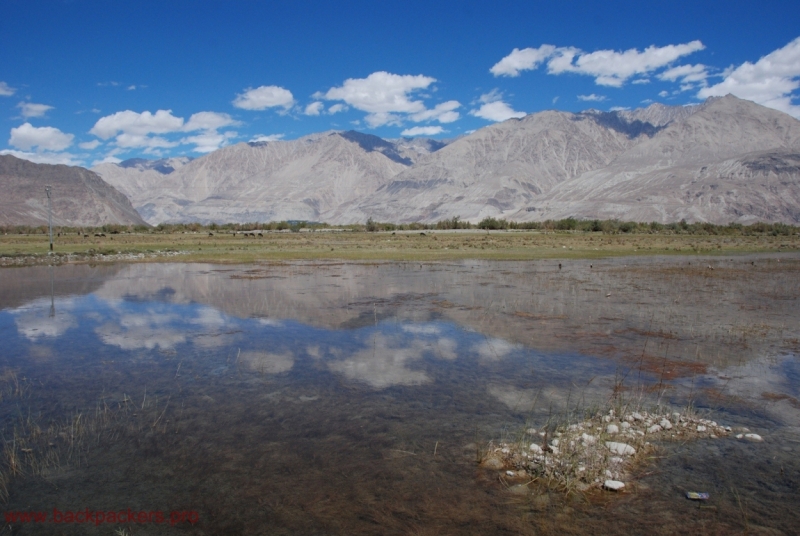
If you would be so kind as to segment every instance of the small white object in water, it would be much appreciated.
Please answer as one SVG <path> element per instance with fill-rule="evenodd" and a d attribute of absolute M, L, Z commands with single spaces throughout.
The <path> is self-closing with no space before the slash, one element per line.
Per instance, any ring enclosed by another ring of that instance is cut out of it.
<path fill-rule="evenodd" d="M 734 437 L 737 439 L 741 439 L 745 436 L 742 434 L 738 434 Z"/>
<path fill-rule="evenodd" d="M 609 424 L 606 428 L 606 433 L 609 434 L 615 434 L 619 433 L 619 427 L 615 424 Z"/>
<path fill-rule="evenodd" d="M 633 455 L 637 452 L 633 447 L 627 444 L 618 442 L 606 442 L 605 445 L 612 453 L 620 455 Z"/>
<path fill-rule="evenodd" d="M 744 435 L 744 438 L 749 440 L 758 442 L 763 441 L 763 439 L 760 435 L 753 433 L 748 433 Z"/>
<path fill-rule="evenodd" d="M 624 488 L 626 486 L 623 482 L 615 480 L 610 480 L 610 479 L 605 481 L 603 485 L 606 489 L 614 491 L 618 491 Z"/>

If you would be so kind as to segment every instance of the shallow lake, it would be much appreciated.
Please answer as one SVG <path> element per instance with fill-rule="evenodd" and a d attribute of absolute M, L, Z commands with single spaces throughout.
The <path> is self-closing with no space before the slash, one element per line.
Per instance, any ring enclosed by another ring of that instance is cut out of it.
<path fill-rule="evenodd" d="M 20 534 L 429 534 L 737 533 L 792 534 L 800 524 L 800 289 L 799 255 L 751 255 L 731 257 L 664 257 L 530 262 L 378 263 L 293 262 L 235 266 L 168 263 L 12 268 L 0 270 L 0 416 L 3 420 L 2 494 L 8 529 Z M 597 411 L 625 398 L 679 410 L 688 407 L 736 430 L 745 426 L 765 439 L 754 443 L 730 437 L 664 443 L 649 460 L 632 470 L 623 494 L 596 489 L 565 495 L 533 481 L 527 494 L 510 493 L 502 473 L 478 466 L 489 442 L 513 440 L 524 429 L 576 413 Z M 124 512 L 162 512 L 164 523 L 151 516 L 144 520 L 55 522 L 56 512 Z M 8 514 L 20 512 L 47 512 L 47 523 L 9 521 Z M 707 491 L 711 499 L 700 504 L 685 499 L 685 491 Z"/>

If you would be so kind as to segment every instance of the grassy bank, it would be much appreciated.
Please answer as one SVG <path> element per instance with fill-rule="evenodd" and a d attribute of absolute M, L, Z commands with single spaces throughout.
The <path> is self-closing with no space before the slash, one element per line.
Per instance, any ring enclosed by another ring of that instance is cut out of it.
<path fill-rule="evenodd" d="M 389 260 L 422 261 L 469 259 L 526 260 L 549 258 L 597 258 L 632 255 L 657 255 L 728 254 L 800 250 L 800 235 L 751 235 L 607 234 L 602 232 L 558 231 L 553 232 L 509 230 L 438 230 L 386 232 L 332 231 L 267 231 L 251 234 L 226 232 L 120 233 L 116 234 L 96 233 L 65 233 L 55 238 L 54 252 L 56 256 L 71 255 L 70 262 L 79 261 L 82 256 L 95 259 L 122 254 L 131 257 L 144 254 L 143 260 L 164 259 L 160 252 L 181 252 L 167 258 L 184 262 L 253 262 L 267 260 L 323 259 L 340 260 Z M 49 249 L 48 236 L 40 234 L 9 234 L 0 236 L 0 258 L 45 257 Z"/>

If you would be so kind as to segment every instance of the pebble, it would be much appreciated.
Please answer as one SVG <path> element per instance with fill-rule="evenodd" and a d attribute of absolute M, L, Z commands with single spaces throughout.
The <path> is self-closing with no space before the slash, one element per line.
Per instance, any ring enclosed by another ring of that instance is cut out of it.
<path fill-rule="evenodd" d="M 627 444 L 618 442 L 606 442 L 605 445 L 612 453 L 622 455 L 633 455 L 637 452 L 634 448 Z"/>
<path fill-rule="evenodd" d="M 653 434 L 651 433 L 656 433 L 662 431 L 662 427 L 660 425 L 656 424 L 654 424 L 647 429 L 647 432 Z"/>
<path fill-rule="evenodd" d="M 697 428 L 697 432 L 704 432 L 707 430 L 706 426 L 702 425 L 698 425 Z"/>
<path fill-rule="evenodd" d="M 752 441 L 758 442 L 763 441 L 763 439 L 760 435 L 753 433 L 746 433 L 748 434 L 744 434 L 744 438 L 749 440 Z"/>
<path fill-rule="evenodd" d="M 582 442 L 586 445 L 592 445 L 596 443 L 596 437 L 585 433 L 584 432 L 581 436 Z"/>
<path fill-rule="evenodd" d="M 631 426 L 630 423 L 626 422 L 622 422 L 619 426 L 623 429 L 621 430 L 626 430 L 630 429 Z"/>
<path fill-rule="evenodd" d="M 640 413 L 636 412 L 631 415 L 631 417 L 635 420 L 640 421 L 644 420 L 644 418 Z"/>
<path fill-rule="evenodd" d="M 623 482 L 615 480 L 606 480 L 603 485 L 606 489 L 614 491 L 618 491 L 624 488 L 626 486 Z"/>
<path fill-rule="evenodd" d="M 533 453 L 536 454 L 540 454 L 543 452 L 541 446 L 535 443 L 533 443 L 529 446 L 529 450 Z"/>
<path fill-rule="evenodd" d="M 502 461 L 497 458 L 492 457 L 484 460 L 482 466 L 487 469 L 498 470 L 502 469 L 504 465 Z"/>
<path fill-rule="evenodd" d="M 662 419 L 659 424 L 663 429 L 668 430 L 672 429 L 672 425 L 670 421 L 666 419 Z"/>
<path fill-rule="evenodd" d="M 615 424 L 609 424 L 606 428 L 606 433 L 609 434 L 615 434 L 619 433 L 619 427 Z"/>

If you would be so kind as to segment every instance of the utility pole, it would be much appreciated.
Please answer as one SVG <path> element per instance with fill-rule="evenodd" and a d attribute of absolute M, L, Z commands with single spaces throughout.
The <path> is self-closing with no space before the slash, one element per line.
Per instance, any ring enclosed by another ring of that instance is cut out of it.
<path fill-rule="evenodd" d="M 49 247 L 51 254 L 53 251 L 53 243 L 52 220 L 52 216 L 51 193 L 52 187 L 48 185 L 44 187 L 45 189 L 48 201 L 48 216 L 49 238 Z"/>

